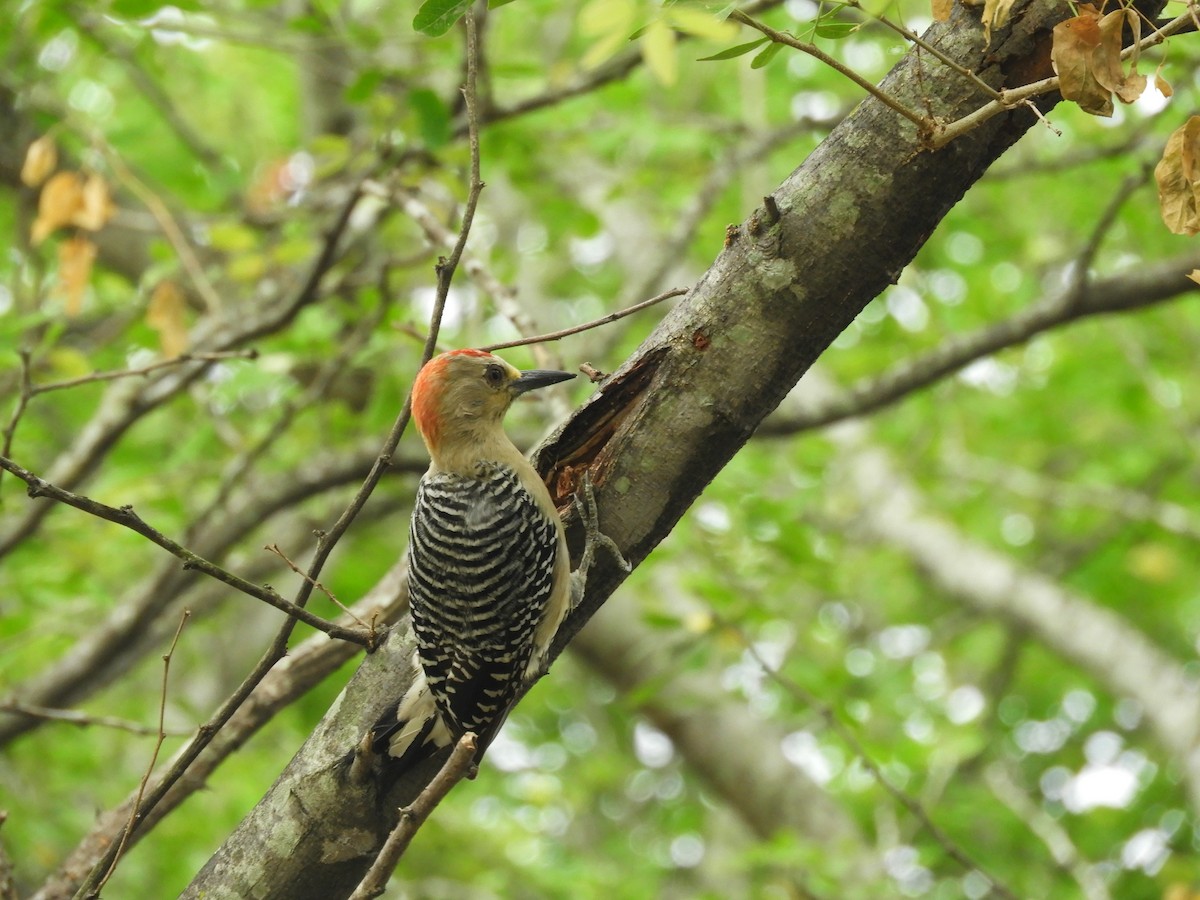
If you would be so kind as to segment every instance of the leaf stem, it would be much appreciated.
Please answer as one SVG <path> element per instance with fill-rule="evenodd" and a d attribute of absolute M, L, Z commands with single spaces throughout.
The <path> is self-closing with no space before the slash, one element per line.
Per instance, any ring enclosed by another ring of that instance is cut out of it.
<path fill-rule="evenodd" d="M 730 14 L 729 19 L 740 22 L 759 31 L 776 43 L 784 45 L 808 54 L 858 85 L 895 112 L 916 124 L 921 133 L 926 135 L 933 129 L 933 121 L 910 109 L 847 66 L 821 50 L 811 43 L 801 41 L 789 33 L 778 31 L 752 18 L 739 10 L 735 10 Z"/>

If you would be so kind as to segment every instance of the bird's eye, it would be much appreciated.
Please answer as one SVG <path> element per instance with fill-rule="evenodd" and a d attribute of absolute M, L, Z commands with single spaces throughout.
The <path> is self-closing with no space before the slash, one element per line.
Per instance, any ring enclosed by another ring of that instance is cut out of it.
<path fill-rule="evenodd" d="M 505 382 L 505 373 L 501 366 L 492 363 L 485 368 L 484 377 L 488 385 L 494 388 L 500 387 Z"/>

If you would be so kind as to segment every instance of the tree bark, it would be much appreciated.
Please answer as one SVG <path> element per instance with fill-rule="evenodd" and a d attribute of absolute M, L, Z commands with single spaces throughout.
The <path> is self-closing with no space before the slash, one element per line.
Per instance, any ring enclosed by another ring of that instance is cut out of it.
<path fill-rule="evenodd" d="M 831 342 L 882 289 L 895 280 L 948 211 L 999 156 L 1037 120 L 1024 108 L 999 115 L 938 152 L 923 150 L 916 125 L 869 97 L 772 194 L 774 203 L 757 210 L 736 231 L 688 298 L 670 313 L 629 360 L 539 451 L 539 466 L 563 501 L 586 470 L 596 485 L 602 527 L 635 566 L 647 557 L 702 491 Z M 184 897 L 331 898 L 345 895 L 378 850 L 400 803 L 423 785 L 441 763 L 439 758 L 391 785 L 385 771 L 368 783 L 352 784 L 344 759 L 381 710 L 393 704 L 407 687 L 412 642 L 398 631 L 366 661 L 322 723 L 261 802 L 196 877 Z M 1063 4 L 1037 0 L 1018 6 L 1009 25 L 994 32 L 986 50 L 977 11 L 956 5 L 950 22 L 933 25 L 924 38 L 995 86 L 1013 87 L 1048 68 L 1048 33 L 1070 10 Z M 949 121 L 970 113 L 986 99 L 976 87 L 929 56 L 913 50 L 896 67 L 880 87 L 911 109 Z M 555 639 L 556 656 L 622 581 L 625 573 L 602 554 L 582 598 Z"/>

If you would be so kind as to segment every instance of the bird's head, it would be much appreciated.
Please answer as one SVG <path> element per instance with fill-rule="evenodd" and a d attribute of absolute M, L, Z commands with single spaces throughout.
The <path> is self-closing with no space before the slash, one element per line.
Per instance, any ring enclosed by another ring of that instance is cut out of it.
<path fill-rule="evenodd" d="M 501 421 L 514 399 L 521 394 L 575 377 L 572 373 L 548 370 L 533 370 L 522 372 L 498 357 L 480 350 L 463 349 L 450 351 L 432 358 L 419 372 L 412 390 L 413 417 L 427 447 L 436 460 L 440 451 L 447 449 L 447 445 L 465 441 L 485 439 L 502 434 Z"/>

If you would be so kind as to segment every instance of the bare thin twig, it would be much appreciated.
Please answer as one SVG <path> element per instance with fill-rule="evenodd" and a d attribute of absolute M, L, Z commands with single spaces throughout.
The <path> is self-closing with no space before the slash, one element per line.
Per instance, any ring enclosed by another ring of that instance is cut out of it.
<path fill-rule="evenodd" d="M 471 254 L 464 254 L 461 260 L 462 267 L 471 278 L 491 299 L 497 310 L 511 322 L 520 334 L 528 336 L 535 330 L 532 319 L 516 300 L 516 290 L 503 282 L 491 272 L 481 259 Z M 385 191 L 384 195 L 398 203 L 402 209 L 424 232 L 427 239 L 433 246 L 455 247 L 459 236 L 446 227 L 437 216 L 422 200 L 416 190 L 402 187 L 397 190 Z M 540 367 L 551 368 L 561 367 L 543 353 L 537 360 Z"/>
<path fill-rule="evenodd" d="M 299 644 L 259 682 L 255 682 L 251 696 L 215 734 L 213 741 L 190 763 L 184 776 L 174 780 L 160 802 L 145 807 L 137 829 L 130 840 L 135 842 L 194 793 L 205 789 L 214 771 L 277 713 L 304 695 L 351 657 L 357 649 L 343 642 L 330 641 L 319 635 L 314 635 Z M 131 796 L 98 817 L 93 827 L 59 865 L 58 869 L 30 899 L 48 900 L 74 894 L 83 876 L 116 840 L 134 800 Z M 393 622 L 399 618 L 407 604 L 407 564 L 401 560 L 354 606 L 360 616 L 378 616 L 383 622 Z M 182 758 L 187 748 L 176 755 Z"/>
<path fill-rule="evenodd" d="M 255 359 L 259 353 L 253 349 L 224 352 L 183 354 L 168 360 L 163 360 L 138 368 L 95 373 L 70 379 L 38 385 L 33 383 L 31 376 L 32 365 L 30 350 L 23 349 L 18 352 L 22 363 L 19 378 L 20 390 L 8 424 L 0 434 L 4 438 L 0 447 L 0 456 L 10 457 L 16 430 L 32 398 L 41 394 L 91 383 L 109 381 L 127 377 L 147 375 L 157 370 L 195 361 L 216 361 L 228 359 Z"/>
<path fill-rule="evenodd" d="M 47 707 L 23 702 L 19 700 L 12 699 L 0 703 L 0 712 L 73 725 L 80 727 L 103 727 L 116 729 L 143 736 L 160 734 L 160 730 L 133 721 L 111 716 L 92 715 L 76 710 Z M 166 733 L 170 736 L 184 736 L 191 731 L 174 730 Z"/>
<path fill-rule="evenodd" d="M 555 86 L 542 93 L 522 100 L 507 107 L 488 106 L 480 112 L 480 123 L 487 125 L 515 118 L 553 106 L 576 97 L 595 92 L 614 82 L 626 77 L 643 63 L 643 55 L 639 47 L 633 47 L 583 75 L 576 80 L 563 86 Z M 748 15 L 755 15 L 781 5 L 784 0 L 754 0 L 743 6 L 742 11 Z M 468 131 L 469 123 L 456 124 L 453 137 L 460 138 Z M 679 33 L 678 38 L 683 41 L 691 38 L 687 33 Z"/>
<path fill-rule="evenodd" d="M 284 403 L 279 413 L 265 432 L 226 471 L 217 492 L 204 510 L 197 515 L 187 533 L 190 541 L 206 524 L 215 511 L 225 506 L 236 489 L 242 485 L 264 456 L 292 426 L 302 412 L 316 408 L 338 378 L 349 369 L 351 359 L 367 342 L 394 302 L 394 295 L 386 287 L 388 266 L 382 269 L 380 300 L 373 314 L 364 319 L 349 338 L 342 341 L 337 355 L 323 362 L 316 376 L 306 386 L 302 393 Z"/>
<path fill-rule="evenodd" d="M 131 821 L 136 827 L 188 770 L 191 765 L 238 709 L 254 689 L 266 676 L 285 653 L 287 639 L 294 625 L 294 619 L 289 619 L 280 630 L 272 644 L 243 681 L 204 725 L 199 728 L 196 736 L 176 758 L 167 771 L 142 801 L 131 804 Z M 95 887 L 97 881 L 113 862 L 118 846 L 115 841 L 96 863 L 76 895 L 89 900 L 98 896 Z"/>
<path fill-rule="evenodd" d="M 668 299 L 686 294 L 689 288 L 674 288 L 622 310 L 615 311 L 592 321 L 550 333 L 528 337 L 486 346 L 480 348 L 489 352 L 527 345 L 554 341 L 608 324 L 650 307 Z"/>
<path fill-rule="evenodd" d="M 741 11 L 735 10 L 728 15 L 730 20 L 737 21 L 761 32 L 773 42 L 785 45 L 810 55 L 861 87 L 893 111 L 914 123 L 922 134 L 929 133 L 934 123 L 926 117 L 912 110 L 843 63 L 818 48 L 814 44 L 802 41 L 788 33 L 779 31 L 750 17 Z"/>
<path fill-rule="evenodd" d="M 123 526 L 141 535 L 184 561 L 186 568 L 195 569 L 264 602 L 333 637 L 370 647 L 371 637 L 357 630 L 345 628 L 323 619 L 284 598 L 268 586 L 256 585 L 203 558 L 167 537 L 149 525 L 136 514 L 131 506 L 116 508 L 54 486 L 6 457 L 0 457 L 0 467 L 26 482 L 31 497 L 45 496 L 100 518 Z"/>
<path fill-rule="evenodd" d="M 160 696 L 158 730 L 156 743 L 146 770 L 140 782 L 137 795 L 131 811 L 130 817 L 121 835 L 116 852 L 107 871 L 94 888 L 97 896 L 114 872 L 121 858 L 130 836 L 135 826 L 138 808 L 147 784 L 152 774 L 165 738 L 164 725 L 170 663 L 176 648 L 183 629 L 191 615 L 190 610 L 184 609 L 167 653 L 163 657 L 163 669 Z"/>
<path fill-rule="evenodd" d="M 480 151 L 476 89 L 478 66 L 477 32 L 473 15 L 469 13 L 464 17 L 466 30 L 467 78 L 463 90 L 470 129 L 470 181 L 458 238 L 449 256 L 436 265 L 437 287 L 428 335 L 422 357 L 422 364 L 432 358 L 437 345 L 437 339 L 452 279 L 465 249 L 480 194 L 484 186 L 480 176 Z M 329 531 L 321 535 L 307 573 L 308 578 L 297 597 L 296 604 L 302 607 L 311 593 L 313 580 L 317 578 L 334 547 L 350 526 L 378 484 L 407 426 L 411 413 L 411 393 L 393 425 L 376 460 L 362 485 L 349 505 Z"/>
<path fill-rule="evenodd" d="M 219 295 L 204 271 L 191 244 L 165 203 L 127 167 L 115 149 L 103 144 L 106 157 L 116 176 L 147 208 L 158 222 L 160 227 L 179 257 L 180 262 L 203 301 L 208 313 L 219 312 L 223 305 Z"/>
<path fill-rule="evenodd" d="M 388 837 L 372 865 L 351 896 L 349 900 L 368 900 L 384 893 L 387 882 L 417 831 L 448 792 L 470 772 L 477 744 L 476 734 L 467 731 L 460 739 L 438 774 L 410 805 L 401 809 L 399 821 Z"/>
<path fill-rule="evenodd" d="M 937 149 L 942 147 L 997 115 L 1009 111 L 1027 100 L 1058 90 L 1061 84 L 1057 75 L 1022 86 L 1001 91 L 1001 98 L 990 102 L 954 122 L 937 125 L 926 141 L 931 149 Z M 1139 42 L 1126 48 L 1122 53 L 1122 59 L 1157 45 L 1172 35 L 1192 25 L 1192 15 L 1189 5 L 1189 10 L 1148 35 Z"/>
<path fill-rule="evenodd" d="M 28 349 L 24 348 L 19 351 L 19 356 L 21 364 L 20 375 L 20 391 L 8 424 L 2 432 L 3 438 L 0 454 L 6 457 L 10 455 L 15 432 L 33 394 L 33 389 L 31 381 L 31 353 Z"/>
<path fill-rule="evenodd" d="M 60 381 L 31 385 L 31 396 L 75 387 L 86 384 L 109 381 L 123 378 L 147 375 L 158 370 L 191 362 L 215 362 L 236 359 L 255 360 L 259 355 L 256 349 L 251 348 L 246 350 L 223 351 L 207 353 L 185 353 L 170 359 L 165 359 L 140 367 L 99 372 Z"/>
<path fill-rule="evenodd" d="M 349 615 L 361 626 L 369 631 L 372 637 L 372 644 L 376 636 L 372 626 L 368 625 L 356 616 L 351 610 L 341 603 L 328 587 L 321 582 L 314 579 L 310 579 L 308 575 L 282 551 L 278 544 L 268 544 L 264 549 L 280 558 L 293 572 L 311 582 L 314 587 L 326 595 L 330 601 L 345 613 Z"/>
<path fill-rule="evenodd" d="M 935 46 L 929 43 L 908 28 L 892 21 L 885 16 L 873 13 L 865 8 L 858 0 L 845 0 L 847 5 L 874 19 L 931 55 L 976 86 L 980 91 L 995 100 L 1002 99 L 1002 93 L 981 79 L 974 71 L 958 62 Z"/>
<path fill-rule="evenodd" d="M 135 824 L 143 822 L 146 816 L 168 793 L 267 675 L 285 655 L 298 618 L 292 615 L 282 624 L 271 643 L 242 682 L 198 730 L 196 735 L 178 755 L 140 804 L 134 804 Z M 349 193 L 325 236 L 321 249 L 295 295 L 266 317 L 255 320 L 235 334 L 213 339 L 218 347 L 227 347 L 250 340 L 285 324 L 319 296 L 319 287 L 336 260 L 338 247 L 362 196 L 362 186 L 360 181 Z M 96 884 L 112 863 L 117 847 L 114 841 L 97 861 L 78 891 L 82 897 L 94 896 Z M 308 616 L 302 607 L 312 588 L 305 582 L 293 607 Z M 362 642 L 367 639 L 360 632 L 338 627 L 347 635 L 359 635 Z"/>
<path fill-rule="evenodd" d="M 522 346 L 532 345 L 536 346 L 559 340 L 565 337 L 593 329 L 621 319 L 648 308 L 670 298 L 687 294 L 688 288 L 674 288 L 622 310 L 607 314 L 592 321 L 553 332 L 535 335 L 528 335 L 511 341 L 482 346 L 481 349 L 491 352 Z M 401 326 L 400 330 L 418 340 L 427 340 L 429 335 L 424 335 L 411 326 Z M 554 367 L 562 367 L 556 362 L 550 362 L 539 359 L 539 364 Z M 525 323 L 510 315 L 510 317 L 520 329 Z"/>

